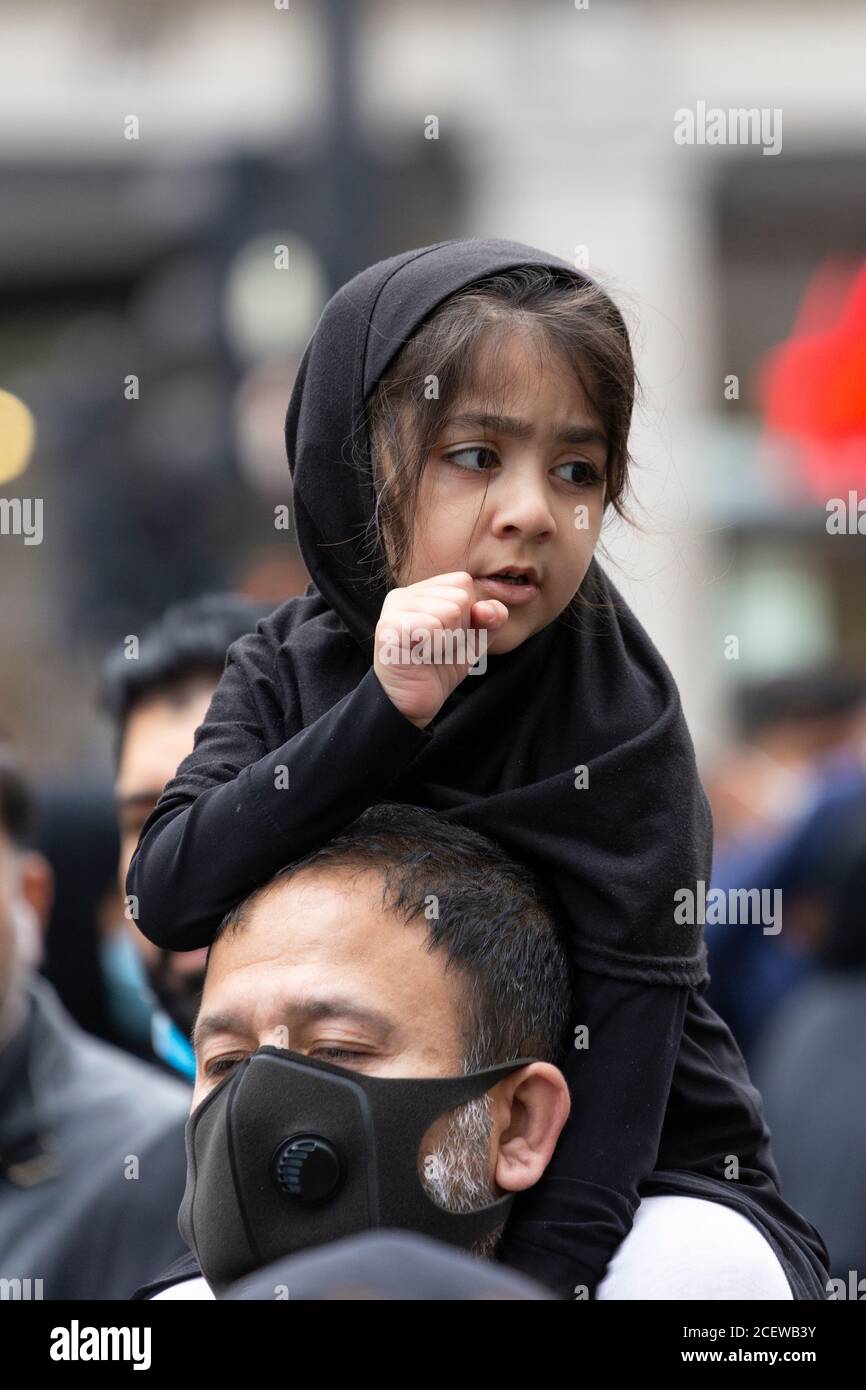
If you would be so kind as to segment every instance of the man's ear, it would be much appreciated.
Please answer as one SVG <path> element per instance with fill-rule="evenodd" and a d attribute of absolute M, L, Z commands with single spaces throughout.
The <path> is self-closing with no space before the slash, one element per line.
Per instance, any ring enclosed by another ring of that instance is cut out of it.
<path fill-rule="evenodd" d="M 18 856 L 16 881 L 9 905 L 15 930 L 17 957 L 26 968 L 38 969 L 44 958 L 44 943 L 54 896 L 54 875 L 48 860 L 38 851 L 23 851 Z"/>
<path fill-rule="evenodd" d="M 39 851 L 29 850 L 22 855 L 20 874 L 20 891 L 23 898 L 35 912 L 38 919 L 41 936 L 44 940 L 54 900 L 54 873 L 49 861 Z"/>
<path fill-rule="evenodd" d="M 534 1062 L 503 1080 L 494 1090 L 494 1128 L 491 1138 L 491 1152 L 494 1163 L 492 1177 L 501 1189 L 515 1192 L 529 1188 L 539 1181 L 552 1157 L 557 1141 L 570 1111 L 570 1098 L 567 1083 L 562 1072 L 550 1063 Z"/>

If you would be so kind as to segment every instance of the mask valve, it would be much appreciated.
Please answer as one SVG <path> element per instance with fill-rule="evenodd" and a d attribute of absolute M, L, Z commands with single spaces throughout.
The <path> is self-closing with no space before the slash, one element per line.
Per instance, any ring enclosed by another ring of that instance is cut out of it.
<path fill-rule="evenodd" d="M 342 1180 L 342 1167 L 337 1150 L 319 1135 L 303 1134 L 284 1141 L 277 1150 L 272 1165 L 272 1173 L 277 1186 L 283 1193 L 305 1204 L 324 1202 L 334 1195 Z"/>

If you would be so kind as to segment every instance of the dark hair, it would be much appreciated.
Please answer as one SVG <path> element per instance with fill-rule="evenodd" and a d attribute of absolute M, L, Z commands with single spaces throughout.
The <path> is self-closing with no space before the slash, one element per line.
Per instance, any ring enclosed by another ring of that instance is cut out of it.
<path fill-rule="evenodd" d="M 826 720 L 854 715 L 866 707 L 866 679 L 859 673 L 835 662 L 797 670 L 779 676 L 751 681 L 741 686 L 734 697 L 734 717 L 740 737 L 754 737 L 782 722 Z"/>
<path fill-rule="evenodd" d="M 103 662 L 99 702 L 115 722 L 115 757 L 119 756 L 127 720 L 133 708 L 149 695 L 180 690 L 203 678 L 218 680 L 224 669 L 227 650 L 232 643 L 254 629 L 258 620 L 273 611 L 274 605 L 248 599 L 241 595 L 229 593 L 204 595 L 172 606 L 142 634 L 137 659 L 128 659 L 123 650 L 112 650 Z"/>
<path fill-rule="evenodd" d="M 29 849 L 33 842 L 35 833 L 35 813 L 34 802 L 27 783 L 20 768 L 11 738 L 4 730 L 0 729 L 0 829 L 18 849 Z"/>
<path fill-rule="evenodd" d="M 446 969 L 453 963 L 467 983 L 462 1023 L 465 1068 L 468 1072 L 527 1055 L 556 1062 L 565 1044 L 570 1017 L 571 981 L 567 957 L 552 915 L 542 899 L 539 884 L 527 867 L 509 858 L 498 845 L 478 833 L 444 820 L 427 809 L 387 802 L 372 807 L 326 845 L 289 864 L 226 915 L 212 941 L 244 929 L 254 902 L 307 867 L 335 867 L 380 872 L 383 881 L 382 906 L 408 922 L 428 922 L 427 950 L 446 949 Z M 426 916 L 433 898 L 439 916 Z"/>
<path fill-rule="evenodd" d="M 472 384 L 484 398 L 494 399 L 501 377 L 497 353 L 516 326 L 528 329 L 537 343 L 540 363 L 554 354 L 573 371 L 602 422 L 608 441 L 605 504 L 624 517 L 629 465 L 628 439 L 637 381 L 628 334 L 618 309 L 600 285 L 545 267 L 521 266 L 472 283 L 442 302 L 411 337 L 368 398 L 367 423 L 377 504 L 368 535 L 369 553 L 385 556 L 384 570 L 375 577 L 389 584 L 411 549 L 420 480 L 432 446 L 461 395 Z M 481 373 L 478 350 L 483 337 L 492 347 L 486 370 Z M 424 389 L 431 376 L 438 382 L 436 399 L 428 399 Z M 390 477 L 385 477 L 383 462 L 386 452 L 394 462 Z"/>

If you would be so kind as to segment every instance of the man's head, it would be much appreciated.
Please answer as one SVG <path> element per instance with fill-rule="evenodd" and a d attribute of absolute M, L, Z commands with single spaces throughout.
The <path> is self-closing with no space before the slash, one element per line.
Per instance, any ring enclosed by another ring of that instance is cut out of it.
<path fill-rule="evenodd" d="M 125 649 L 112 652 L 103 666 L 101 703 L 114 720 L 116 766 L 115 801 L 121 839 L 119 869 L 120 892 L 124 896 L 127 871 L 144 823 L 181 762 L 192 751 L 196 729 L 204 720 L 211 698 L 224 668 L 227 648 L 254 626 L 272 607 L 232 594 L 213 594 L 172 606 L 157 622 L 144 631 L 134 658 Z M 150 981 L 163 1003 L 185 1031 L 189 1029 L 203 978 L 204 951 L 179 953 L 166 952 L 149 942 L 129 920 L 127 924 L 146 966 Z"/>
<path fill-rule="evenodd" d="M 734 728 L 733 741 L 725 745 L 704 778 L 712 806 L 716 841 L 720 844 L 734 836 L 776 834 L 805 813 L 813 796 L 813 779 L 825 758 L 842 758 L 853 764 L 866 761 L 866 682 L 860 673 L 833 661 L 745 683 L 734 693 L 732 712 Z"/>
<path fill-rule="evenodd" d="M 22 985 L 25 969 L 38 965 L 42 951 L 42 937 L 50 914 L 53 889 L 53 875 L 47 860 L 32 848 L 34 821 L 33 802 L 8 737 L 0 732 L 0 1048 L 15 1031 L 23 1017 Z"/>
<path fill-rule="evenodd" d="M 484 837 L 411 806 L 385 804 L 372 808 L 323 848 L 293 862 L 227 916 L 210 947 L 202 1003 L 195 1031 L 197 1070 L 192 1112 L 244 1058 L 268 1043 L 368 1078 L 452 1078 L 525 1057 L 538 1059 L 500 1079 L 490 1090 L 435 1120 L 424 1136 L 417 1157 L 418 1177 L 434 1203 L 451 1211 L 471 1211 L 537 1183 L 547 1165 L 569 1110 L 568 1086 L 555 1064 L 565 1043 L 571 993 L 567 957 L 531 874 Z M 498 1231 L 475 1251 L 492 1254 Z"/>

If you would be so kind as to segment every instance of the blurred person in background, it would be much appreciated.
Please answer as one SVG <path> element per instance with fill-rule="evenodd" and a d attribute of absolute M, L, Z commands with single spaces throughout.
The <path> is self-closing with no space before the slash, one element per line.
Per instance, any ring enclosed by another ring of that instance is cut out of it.
<path fill-rule="evenodd" d="M 53 889 L 51 866 L 33 847 L 33 803 L 7 738 L 0 737 L 0 1278 L 12 1298 L 79 1299 L 121 1299 L 185 1249 L 177 1228 L 177 1209 L 184 1190 L 186 1167 L 183 1131 L 189 1104 L 188 1088 L 84 1032 L 65 1010 L 51 984 L 37 972 Z"/>
<path fill-rule="evenodd" d="M 729 893 L 738 890 L 781 890 L 782 929 L 765 935 L 759 923 L 707 922 L 705 930 L 711 978 L 706 997 L 731 1028 L 748 1062 L 766 1024 L 778 1004 L 815 968 L 814 942 L 825 931 L 836 865 L 831 824 L 839 828 L 866 790 L 866 681 L 856 674 L 831 665 L 745 686 L 737 700 L 738 740 L 718 758 L 706 781 L 717 831 L 712 887 Z"/>
<path fill-rule="evenodd" d="M 40 972 L 51 982 L 67 1012 L 89 1033 L 115 1045 L 129 1046 L 127 1031 L 119 1025 L 116 999 L 104 969 L 107 929 L 118 913 L 119 897 L 116 876 L 118 840 L 109 784 L 77 780 L 47 780 L 35 790 L 37 847 L 49 862 L 55 887 L 46 933 Z M 142 1048 L 128 1047 L 141 1056 Z"/>
<path fill-rule="evenodd" d="M 866 681 L 860 675 L 831 664 L 744 684 L 734 696 L 735 739 L 717 758 L 706 779 L 711 796 L 717 858 L 726 861 L 762 842 L 770 842 L 797 816 L 810 798 L 810 788 L 816 772 L 824 762 L 862 763 L 866 733 Z"/>
<path fill-rule="evenodd" d="M 203 721 L 214 690 L 224 669 L 227 648 L 273 609 L 273 603 L 251 600 L 237 594 L 210 594 L 173 605 L 142 634 L 136 658 L 129 658 L 124 649 L 112 652 L 103 663 L 101 704 L 114 721 L 115 807 L 120 834 L 119 862 L 115 863 L 121 893 L 141 828 L 179 764 L 193 748 L 195 731 Z M 206 950 L 172 952 L 156 947 L 138 931 L 127 904 L 121 921 L 114 922 L 102 955 L 106 978 L 120 1012 L 120 1026 L 132 1051 L 144 1044 L 145 1054 L 193 1082 L 196 1063 L 189 1038 L 202 988 Z"/>
<path fill-rule="evenodd" d="M 755 1060 L 755 1080 L 763 1096 L 778 1166 L 789 1201 L 811 1221 L 819 1223 L 830 1257 L 830 1274 L 847 1282 L 849 1271 L 866 1272 L 866 1111 L 862 1102 L 866 1069 L 866 796 L 839 844 L 839 863 L 827 934 L 816 944 L 817 969 L 780 1006 L 764 1033 Z"/>

